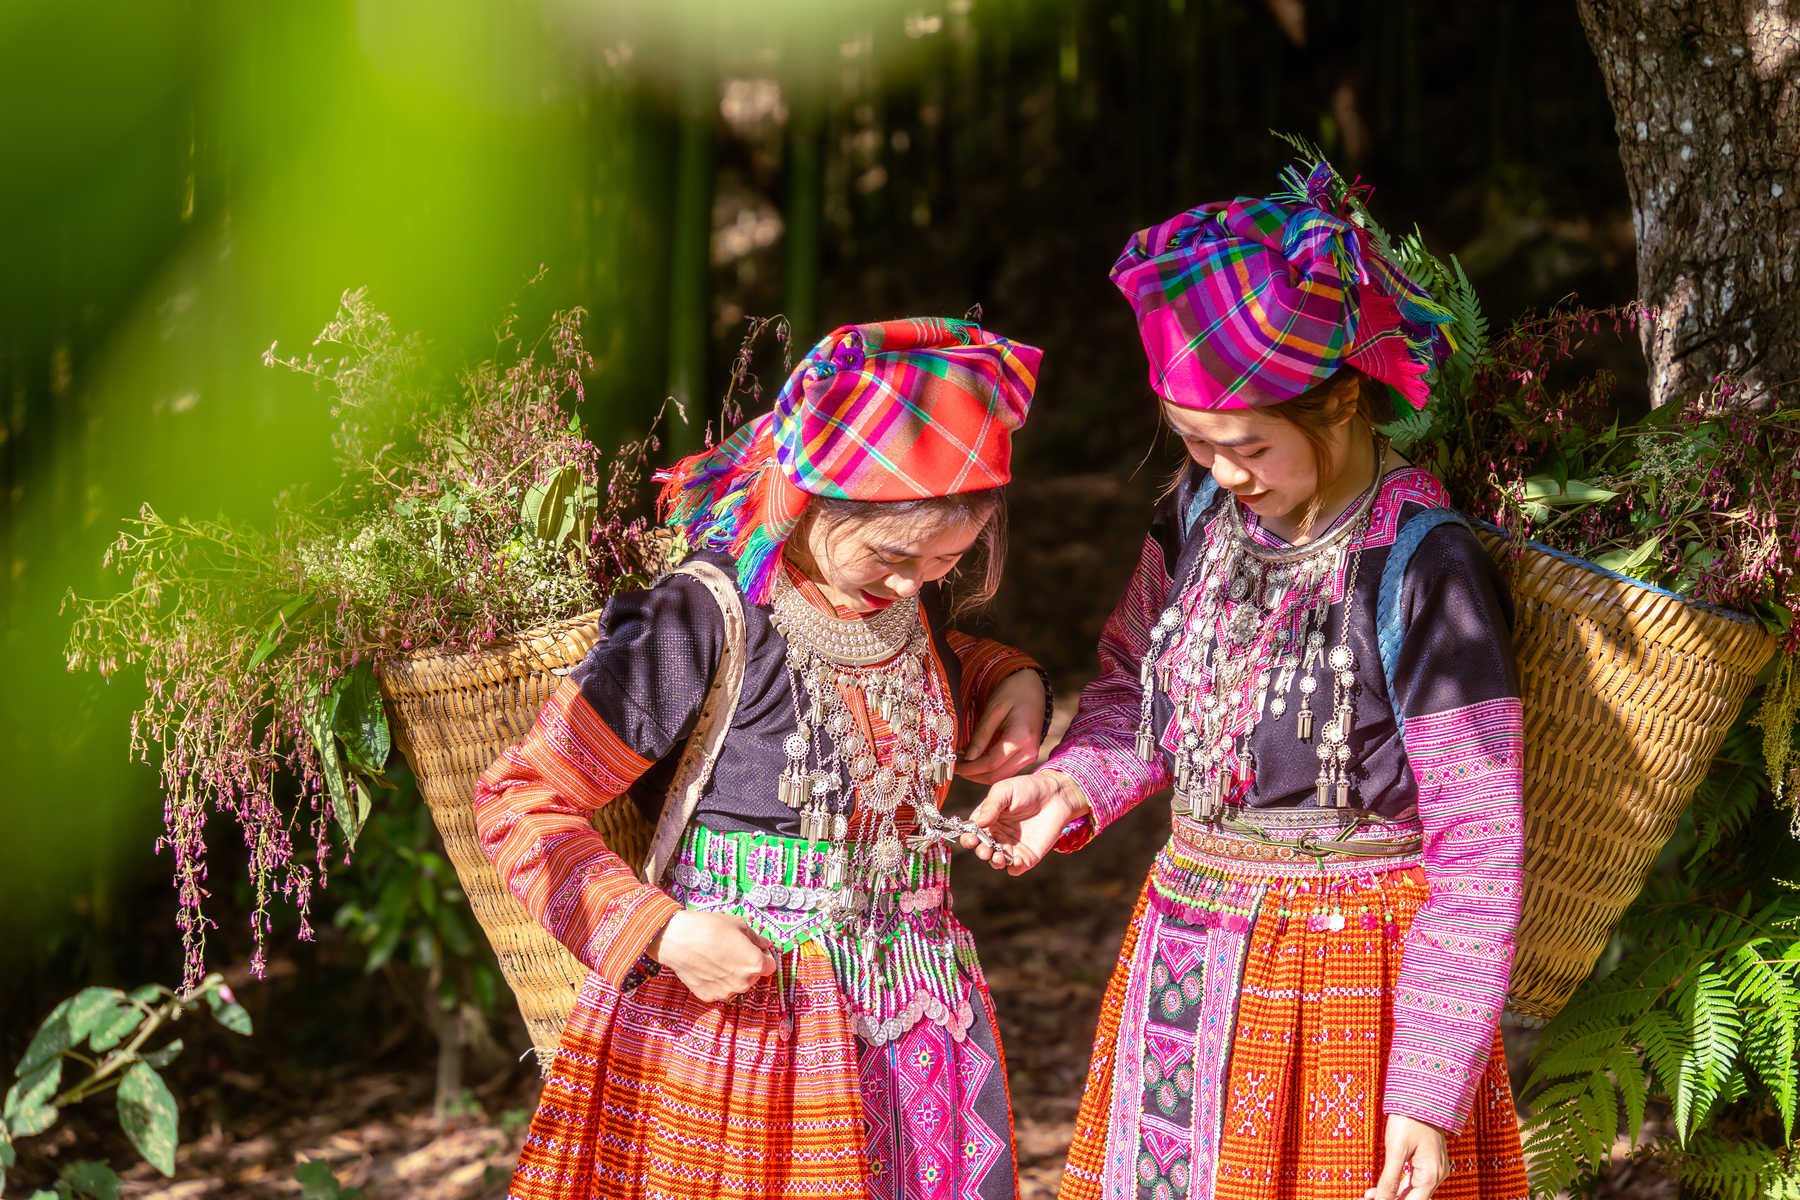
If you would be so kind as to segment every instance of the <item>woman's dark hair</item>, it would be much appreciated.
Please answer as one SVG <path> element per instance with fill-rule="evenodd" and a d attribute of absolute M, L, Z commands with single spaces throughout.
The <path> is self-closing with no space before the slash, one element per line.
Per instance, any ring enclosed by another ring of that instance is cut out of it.
<path fill-rule="evenodd" d="M 814 497 L 809 506 L 828 529 L 850 521 L 940 520 L 947 524 L 957 521 L 982 525 L 973 548 L 980 551 L 981 570 L 972 586 L 957 586 L 953 591 L 952 616 L 957 616 L 990 602 L 1002 579 L 1006 548 L 1007 508 L 1004 488 L 991 488 L 948 496 L 894 501 L 877 501 Z"/>

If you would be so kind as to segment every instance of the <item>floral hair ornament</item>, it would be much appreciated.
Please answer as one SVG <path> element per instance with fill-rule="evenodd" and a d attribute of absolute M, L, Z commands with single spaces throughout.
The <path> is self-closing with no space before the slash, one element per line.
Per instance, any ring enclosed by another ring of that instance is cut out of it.
<path fill-rule="evenodd" d="M 781 553 L 811 497 L 884 501 L 939 497 L 998 487 L 1010 480 L 1011 436 L 1022 425 L 1034 393 L 1041 352 L 960 320 L 912 318 L 837 328 L 811 349 L 788 378 L 770 412 L 753 419 L 709 450 L 685 457 L 657 476 L 664 484 L 658 501 L 665 523 L 685 533 L 689 546 L 728 552 L 738 559 L 739 584 L 752 604 L 767 600 Z"/>
<path fill-rule="evenodd" d="M 1291 399 L 1348 366 L 1389 385 L 1417 409 L 1428 402 L 1430 375 L 1454 348 L 1445 329 L 1453 315 L 1392 262 L 1391 252 L 1360 211 L 1367 187 L 1348 184 L 1322 159 L 1305 175 L 1292 166 L 1282 173 L 1282 186 L 1269 196 L 1204 204 L 1132 236 L 1109 275 L 1132 306 L 1149 362 L 1150 385 L 1159 396 L 1176 406 L 1205 410 L 1244 409 Z"/>

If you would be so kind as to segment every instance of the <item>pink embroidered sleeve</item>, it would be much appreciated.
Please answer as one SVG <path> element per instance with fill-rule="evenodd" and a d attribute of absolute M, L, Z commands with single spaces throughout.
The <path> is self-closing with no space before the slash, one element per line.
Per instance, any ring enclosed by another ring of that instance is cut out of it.
<path fill-rule="evenodd" d="M 1494 1049 L 1508 985 L 1520 910 L 1522 847 L 1522 714 L 1504 582 L 1471 530 L 1455 522 L 1434 528 L 1418 545 L 1406 569 L 1402 636 L 1390 681 L 1395 713 L 1405 715 L 1401 734 L 1424 836 L 1422 863 L 1429 893 L 1407 933 L 1394 1002 L 1394 1027 L 1383 1108 L 1454 1132 L 1465 1126 Z"/>
<path fill-rule="evenodd" d="M 1520 701 L 1510 696 L 1406 721 L 1404 739 L 1419 791 L 1419 811 L 1425 837 L 1423 863 L 1430 893 L 1407 934 L 1395 1003 L 1395 1029 L 1389 1061 L 1384 1108 L 1455 1132 L 1465 1126 L 1490 1057 L 1506 995 L 1520 910 L 1522 845 L 1522 718 Z"/>
<path fill-rule="evenodd" d="M 1170 582 L 1161 547 L 1153 537 L 1146 537 L 1138 564 L 1119 603 L 1103 628 L 1098 649 L 1101 672 L 1082 692 L 1076 714 L 1065 736 L 1041 768 L 1058 770 L 1073 779 L 1091 805 L 1091 812 L 1069 825 L 1056 847 L 1065 853 L 1078 849 L 1141 801 L 1169 784 L 1169 776 L 1160 752 L 1155 761 L 1146 763 L 1136 755 L 1134 744 L 1142 696 L 1139 672 L 1151 631 L 1167 597 Z"/>
<path fill-rule="evenodd" d="M 474 789 L 475 818 L 480 841 L 509 891 L 583 963 L 617 985 L 680 906 L 660 889 L 641 883 L 591 824 L 592 813 L 618 798 L 650 765 L 604 723 L 572 679 L 565 681 L 543 709 L 526 741 L 510 748 L 485 772 Z"/>

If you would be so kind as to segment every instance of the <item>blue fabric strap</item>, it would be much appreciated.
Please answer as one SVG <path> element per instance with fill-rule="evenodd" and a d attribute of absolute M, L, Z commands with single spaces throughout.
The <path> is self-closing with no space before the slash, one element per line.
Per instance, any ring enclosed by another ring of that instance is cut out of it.
<path fill-rule="evenodd" d="M 1204 479 L 1199 483 L 1184 515 L 1183 524 L 1183 535 L 1189 533 L 1200 516 L 1212 503 L 1217 494 L 1219 485 L 1209 472 Z"/>
<path fill-rule="evenodd" d="M 1401 527 L 1389 551 L 1380 581 L 1376 611 L 1377 642 L 1383 674 L 1387 684 L 1397 730 L 1403 739 L 1405 718 L 1400 699 L 1395 693 L 1394 677 L 1399 651 L 1405 632 L 1401 598 L 1406 570 L 1411 558 L 1426 535 L 1441 525 L 1465 520 L 1459 512 L 1444 507 L 1419 512 Z"/>

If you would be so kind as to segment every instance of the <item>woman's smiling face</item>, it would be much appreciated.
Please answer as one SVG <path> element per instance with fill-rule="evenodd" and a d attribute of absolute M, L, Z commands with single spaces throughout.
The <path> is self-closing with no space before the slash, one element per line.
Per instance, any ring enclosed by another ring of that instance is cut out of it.
<path fill-rule="evenodd" d="M 957 514 L 926 512 L 887 518 L 820 520 L 816 514 L 808 518 L 797 545 L 791 542 L 797 566 L 840 608 L 861 613 L 877 611 L 900 599 L 918 594 L 923 587 L 948 575 L 978 540 L 985 523 Z"/>
<path fill-rule="evenodd" d="M 1210 472 L 1219 485 L 1232 493 L 1265 523 L 1296 526 L 1321 485 L 1311 444 L 1295 424 L 1257 409 L 1202 411 L 1162 404 L 1164 419 L 1180 438 L 1193 461 Z M 1331 433 L 1347 440 L 1345 425 L 1335 426 Z M 1342 461 L 1342 447 L 1333 444 L 1333 461 Z"/>

